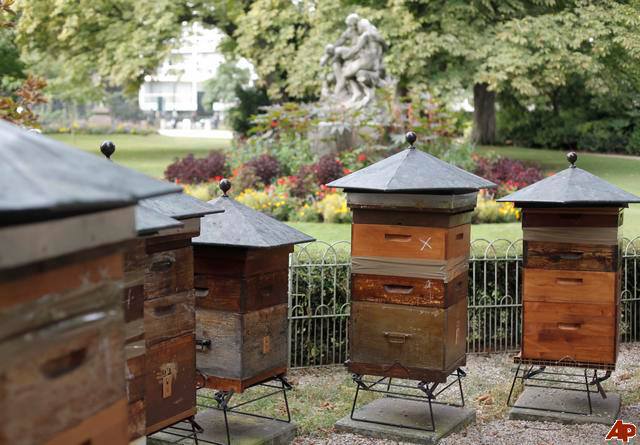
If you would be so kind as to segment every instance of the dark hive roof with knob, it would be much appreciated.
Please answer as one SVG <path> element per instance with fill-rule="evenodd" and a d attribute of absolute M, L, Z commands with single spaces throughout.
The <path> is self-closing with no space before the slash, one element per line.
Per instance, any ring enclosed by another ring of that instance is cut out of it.
<path fill-rule="evenodd" d="M 139 235 L 143 235 L 152 233 L 169 228 L 174 228 L 184 226 L 179 220 L 201 217 L 208 214 L 221 213 L 221 210 L 217 210 L 205 203 L 191 196 L 181 193 L 180 189 L 174 193 L 140 200 L 136 209 L 136 230 Z M 114 143 L 110 141 L 104 141 L 100 146 L 100 150 L 107 159 L 111 160 L 111 156 L 115 153 L 116 147 Z"/>
<path fill-rule="evenodd" d="M 211 245 L 250 248 L 270 248 L 314 241 L 314 239 L 303 233 L 269 216 L 245 206 L 227 195 L 231 185 L 230 180 L 224 179 L 219 183 L 224 195 L 209 202 L 215 209 L 225 211 L 220 215 L 209 215 L 204 217 L 201 222 L 201 236 L 192 239 L 193 245 Z"/>
<path fill-rule="evenodd" d="M 403 151 L 327 184 L 329 187 L 342 188 L 346 191 L 361 191 L 401 193 L 423 192 L 427 193 L 440 192 L 449 192 L 460 193 L 476 191 L 482 188 L 495 188 L 495 184 L 415 148 L 416 134 L 409 131 L 406 135 L 406 139 L 410 146 Z"/>
<path fill-rule="evenodd" d="M 562 206 L 585 207 L 604 206 L 627 207 L 628 203 L 640 203 L 640 197 L 625 191 L 586 171 L 576 167 L 577 154 L 573 152 L 566 155 L 571 167 L 497 200 L 501 202 L 513 202 L 516 206 L 525 207 Z"/>
<path fill-rule="evenodd" d="M 0 224 L 9 224 L 39 220 L 90 212 L 132 204 L 141 199 L 179 191 L 179 186 L 157 180 L 69 146 L 32 131 L 25 130 L 0 119 Z"/>

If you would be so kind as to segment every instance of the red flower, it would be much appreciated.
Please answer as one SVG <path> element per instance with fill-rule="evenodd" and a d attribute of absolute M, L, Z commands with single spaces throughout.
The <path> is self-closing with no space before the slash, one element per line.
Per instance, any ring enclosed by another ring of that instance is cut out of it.
<path fill-rule="evenodd" d="M 357 160 L 361 162 L 365 161 L 367 158 L 365 154 L 363 153 L 359 154 Z"/>
<path fill-rule="evenodd" d="M 270 124 L 270 125 L 272 129 L 278 127 L 278 121 L 275 119 L 273 119 Z"/>
<path fill-rule="evenodd" d="M 353 172 L 350 169 L 346 168 L 343 169 L 344 174 L 349 174 Z"/>
<path fill-rule="evenodd" d="M 284 185 L 286 183 L 286 179 L 284 178 L 278 178 L 277 180 L 277 184 L 280 185 Z"/>

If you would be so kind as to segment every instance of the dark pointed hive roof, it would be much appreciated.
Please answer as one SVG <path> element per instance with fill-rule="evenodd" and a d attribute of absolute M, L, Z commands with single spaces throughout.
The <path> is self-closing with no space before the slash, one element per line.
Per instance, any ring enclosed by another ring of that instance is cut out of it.
<path fill-rule="evenodd" d="M 441 160 L 414 147 L 415 133 L 409 132 L 406 140 L 411 144 L 409 148 L 405 150 L 332 182 L 326 185 L 330 187 L 342 188 L 348 191 L 366 191 L 389 192 L 423 192 L 452 191 L 456 192 L 473 191 L 483 188 L 495 188 L 495 184 L 482 178 Z"/>
<path fill-rule="evenodd" d="M 140 205 L 135 207 L 135 226 L 138 235 L 148 235 L 165 229 L 182 227 L 184 224 L 177 220 Z"/>
<path fill-rule="evenodd" d="M 191 196 L 184 194 L 174 194 L 176 193 L 145 199 L 140 201 L 139 205 L 172 218 L 181 219 L 185 219 L 199 217 L 209 214 L 220 213 L 224 210 L 214 208 L 209 204 Z"/>
<path fill-rule="evenodd" d="M 227 196 L 223 196 L 208 202 L 217 209 L 224 210 L 222 214 L 205 216 L 201 221 L 201 229 L 200 236 L 192 239 L 193 245 L 213 245 L 239 247 L 268 248 L 314 241 L 313 238 L 271 217 L 248 207 Z"/>
<path fill-rule="evenodd" d="M 573 206 L 617 206 L 626 207 L 628 203 L 640 203 L 640 197 L 625 191 L 586 171 L 574 166 L 577 157 L 576 153 L 571 153 L 567 156 L 571 163 L 571 167 L 497 200 L 501 202 L 514 202 L 516 206 L 568 205 Z"/>
<path fill-rule="evenodd" d="M 113 163 L 98 156 L 81 151 L 34 132 L 25 130 L 0 120 L 0 215 L 3 223 L 49 218 L 62 215 L 112 208 L 136 202 L 140 199 L 180 191 L 179 186 L 154 179 Z"/>

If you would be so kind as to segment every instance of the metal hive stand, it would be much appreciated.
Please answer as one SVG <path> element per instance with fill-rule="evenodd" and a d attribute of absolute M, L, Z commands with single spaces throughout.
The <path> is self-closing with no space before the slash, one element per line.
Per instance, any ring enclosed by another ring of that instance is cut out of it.
<path fill-rule="evenodd" d="M 205 443 L 217 445 L 231 445 L 231 435 L 228 418 L 228 413 L 234 413 L 263 419 L 289 423 L 291 422 L 291 417 L 287 394 L 288 391 L 292 390 L 292 386 L 287 380 L 285 374 L 271 377 L 261 382 L 251 385 L 247 389 L 260 386 L 275 389 L 272 391 L 249 400 L 233 405 L 230 402 L 235 393 L 234 391 L 217 391 L 213 397 L 202 395 L 197 396 L 210 402 L 215 402 L 216 406 L 206 405 L 202 403 L 198 403 L 198 407 L 218 410 L 223 412 L 226 437 L 226 443 L 201 440 Z M 239 411 L 238 408 L 249 405 L 258 401 L 275 396 L 281 394 L 283 397 L 286 410 L 286 419 Z"/>
<path fill-rule="evenodd" d="M 435 382 L 419 381 L 416 386 L 400 383 L 393 383 L 393 378 L 389 377 L 382 377 L 372 381 L 366 381 L 365 375 L 353 374 L 352 378 L 356 385 L 356 392 L 354 397 L 350 416 L 351 420 L 362 422 L 406 429 L 429 432 L 435 432 L 436 426 L 433 411 L 433 404 L 447 405 L 461 408 L 465 406 L 464 395 L 461 380 L 467 375 L 462 369 L 457 368 L 450 376 L 455 378 L 450 382 L 445 384 L 445 386 L 438 388 L 442 383 Z M 424 428 L 400 424 L 365 419 L 354 417 L 355 412 L 360 391 L 378 393 L 391 398 L 421 402 L 426 403 L 428 407 L 427 412 L 430 424 Z M 436 401 L 436 397 L 452 386 L 457 383 L 458 384 L 460 399 L 460 404 L 449 403 Z M 417 395 L 400 392 L 402 389 L 407 390 L 418 390 L 423 394 Z M 385 389 L 378 389 L 380 385 Z"/>
<path fill-rule="evenodd" d="M 517 367 L 507 401 L 507 406 L 511 408 L 560 413 L 588 416 L 593 415 L 593 408 L 591 395 L 597 393 L 604 399 L 608 398 L 601 384 L 611 376 L 611 369 L 605 369 L 602 376 L 598 376 L 598 369 L 584 368 L 583 373 L 564 372 L 547 370 L 547 367 L 563 367 L 572 365 L 562 361 L 551 364 L 522 360 L 516 356 Z M 567 411 L 558 409 L 512 404 L 511 400 L 517 379 L 519 378 L 524 388 L 528 387 L 560 390 L 585 393 L 588 406 L 588 412 Z M 594 374 L 589 378 L 590 371 Z"/>
<path fill-rule="evenodd" d="M 148 436 L 152 436 L 155 434 L 162 433 L 181 438 L 180 441 L 184 439 L 192 439 L 195 445 L 199 445 L 200 442 L 197 435 L 203 433 L 204 429 L 196 422 L 194 416 L 191 416 L 187 418 L 177 422 L 151 434 Z"/>

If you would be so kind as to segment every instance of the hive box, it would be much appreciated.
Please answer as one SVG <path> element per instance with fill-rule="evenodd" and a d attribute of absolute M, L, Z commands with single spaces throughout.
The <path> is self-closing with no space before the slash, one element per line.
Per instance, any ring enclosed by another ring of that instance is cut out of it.
<path fill-rule="evenodd" d="M 6 167 L 0 177 L 0 221 L 0 366 L 0 410 L 3 416 L 0 428 L 0 444 L 127 444 L 127 404 L 125 390 L 125 323 L 121 304 L 123 283 L 125 246 L 134 236 L 134 204 L 141 198 L 177 191 L 175 186 L 157 181 L 46 138 L 0 121 L 0 164 Z"/>
<path fill-rule="evenodd" d="M 477 189 L 495 185 L 416 149 L 413 145 L 408 149 L 327 185 L 346 189 L 347 202 L 353 213 L 352 238 L 351 314 L 349 328 L 349 351 L 348 370 L 356 374 L 409 379 L 431 382 L 444 382 L 450 374 L 465 363 L 467 318 L 468 265 L 471 211 L 475 207 Z"/>
<path fill-rule="evenodd" d="M 197 368 L 204 378 L 206 387 L 224 391 L 242 392 L 252 385 L 286 374 L 288 361 L 288 318 L 287 301 L 289 253 L 293 251 L 293 244 L 314 240 L 302 233 L 274 219 L 241 204 L 226 195 L 228 183 L 224 182 L 220 184 L 226 194 L 210 203 L 214 208 L 225 211 L 222 215 L 207 216 L 203 220 L 201 235 L 194 239 L 196 303 L 196 337 L 202 345 L 197 351 Z"/>
<path fill-rule="evenodd" d="M 577 156 L 570 154 L 571 167 L 502 199 L 523 208 L 522 221 L 524 239 L 523 250 L 524 265 L 523 286 L 523 332 L 522 348 L 519 359 L 524 362 L 610 369 L 615 368 L 618 351 L 620 304 L 620 251 L 622 208 L 640 199 L 574 166 Z"/>

